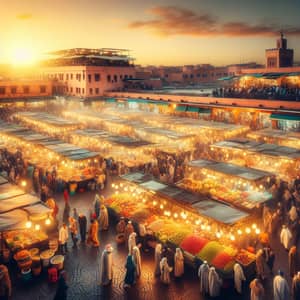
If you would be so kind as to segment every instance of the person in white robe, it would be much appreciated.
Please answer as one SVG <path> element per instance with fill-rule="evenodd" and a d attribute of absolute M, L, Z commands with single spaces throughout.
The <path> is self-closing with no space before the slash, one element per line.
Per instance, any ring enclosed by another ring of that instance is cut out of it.
<path fill-rule="evenodd" d="M 134 232 L 133 232 L 129 235 L 128 242 L 128 246 L 129 254 L 132 254 L 132 251 L 133 247 L 137 246 L 136 245 L 136 235 L 138 235 Z"/>
<path fill-rule="evenodd" d="M 159 276 L 160 274 L 160 264 L 162 253 L 162 244 L 158 243 L 157 244 L 155 248 L 155 270 L 154 272 L 155 276 Z"/>
<path fill-rule="evenodd" d="M 210 267 L 208 276 L 209 286 L 209 296 L 212 297 L 216 297 L 220 296 L 220 292 L 222 284 L 222 280 L 216 271 L 214 267 Z"/>
<path fill-rule="evenodd" d="M 205 262 L 204 260 L 203 264 L 201 264 L 198 270 L 198 275 L 200 282 L 200 292 L 203 294 L 208 294 L 209 292 L 209 285 L 208 278 L 209 270 L 209 266 L 206 260 Z"/>
<path fill-rule="evenodd" d="M 140 277 L 141 273 L 141 258 L 140 251 L 139 247 L 135 246 L 132 248 L 132 252 L 133 260 L 136 266 L 136 276 L 137 278 Z"/>
<path fill-rule="evenodd" d="M 102 252 L 100 264 L 100 285 L 105 286 L 110 284 L 112 280 L 113 274 L 113 260 L 112 255 L 113 249 L 111 245 L 109 243 L 105 248 L 103 252 Z"/>
<path fill-rule="evenodd" d="M 174 276 L 178 278 L 182 276 L 184 273 L 184 259 L 183 254 L 180 248 L 176 248 L 176 251 L 174 255 Z"/>
<path fill-rule="evenodd" d="M 161 282 L 165 284 L 169 284 L 170 282 L 170 271 L 171 273 L 173 268 L 168 265 L 167 258 L 165 257 L 164 256 L 160 262 L 160 271 L 161 275 L 160 276 Z"/>
<path fill-rule="evenodd" d="M 259 280 L 260 279 L 255 278 L 255 279 L 251 281 L 250 286 L 250 299 L 253 300 L 263 300 L 264 296 L 264 289 L 262 285 Z"/>
<path fill-rule="evenodd" d="M 286 280 L 283 276 L 284 275 L 282 271 L 280 271 L 279 270 L 278 275 L 275 276 L 273 280 L 273 284 L 274 300 L 288 300 L 290 295 L 289 288 L 288 284 Z"/>
<path fill-rule="evenodd" d="M 101 231 L 104 230 L 108 230 L 109 225 L 109 221 L 108 212 L 106 206 L 102 204 L 100 209 L 99 224 L 99 228 Z"/>
<path fill-rule="evenodd" d="M 289 229 L 286 225 L 283 225 L 280 235 L 280 240 L 286 250 L 290 250 L 289 249 L 291 246 L 292 235 Z"/>
<path fill-rule="evenodd" d="M 236 291 L 240 294 L 242 294 L 242 281 L 245 281 L 246 279 L 242 268 L 240 264 L 236 263 L 234 266 L 233 271 L 234 269 L 234 283 Z"/>
<path fill-rule="evenodd" d="M 298 218 L 298 214 L 297 209 L 295 205 L 293 205 L 289 211 L 288 214 L 289 214 L 289 218 L 291 221 L 292 222 L 296 221 Z"/>

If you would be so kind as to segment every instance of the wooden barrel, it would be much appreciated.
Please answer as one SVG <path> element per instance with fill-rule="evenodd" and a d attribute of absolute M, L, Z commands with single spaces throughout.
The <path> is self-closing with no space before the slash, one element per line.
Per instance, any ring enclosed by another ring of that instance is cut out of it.
<path fill-rule="evenodd" d="M 53 257 L 52 257 L 50 261 L 52 266 L 58 269 L 58 270 L 62 270 L 63 268 L 64 260 L 64 256 L 62 255 L 57 255 Z"/>
<path fill-rule="evenodd" d="M 54 251 L 49 249 L 50 250 L 46 250 L 42 252 L 41 252 L 40 256 L 42 261 L 42 265 L 45 267 L 48 267 L 50 263 L 50 259 L 54 256 Z"/>
<path fill-rule="evenodd" d="M 14 259 L 17 261 L 18 267 L 22 270 L 26 270 L 30 269 L 30 268 L 32 264 L 32 260 L 30 254 L 31 253 L 27 250 L 22 250 L 18 252 L 14 255 Z"/>

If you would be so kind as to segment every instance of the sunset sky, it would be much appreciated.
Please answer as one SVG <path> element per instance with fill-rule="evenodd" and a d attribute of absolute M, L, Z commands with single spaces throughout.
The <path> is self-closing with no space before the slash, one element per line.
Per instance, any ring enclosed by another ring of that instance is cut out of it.
<path fill-rule="evenodd" d="M 0 0 L 0 63 L 10 63 L 16 61 L 40 59 L 44 53 L 54 50 L 79 47 L 96 48 L 106 47 L 131 49 L 137 64 L 174 65 L 208 63 L 219 65 L 252 61 L 264 63 L 264 49 L 275 47 L 275 40 L 281 28 L 287 35 L 290 48 L 295 48 L 295 60 L 300 62 L 300 20 L 299 16 L 300 0 L 205 0 L 113 0 Z"/>

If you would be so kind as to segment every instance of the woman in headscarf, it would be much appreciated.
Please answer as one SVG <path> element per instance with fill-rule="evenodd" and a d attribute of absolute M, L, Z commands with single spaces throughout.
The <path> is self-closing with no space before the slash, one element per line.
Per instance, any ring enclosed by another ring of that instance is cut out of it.
<path fill-rule="evenodd" d="M 125 263 L 126 273 L 124 283 L 124 288 L 129 287 L 131 287 L 134 283 L 135 282 L 136 266 L 134 262 L 133 258 L 131 254 L 130 253 L 127 257 L 126 264 Z"/>
<path fill-rule="evenodd" d="M 157 244 L 155 248 L 155 270 L 154 272 L 155 276 L 159 276 L 160 274 L 160 263 L 162 256 L 162 244 L 158 243 Z"/>
<path fill-rule="evenodd" d="M 137 278 L 140 277 L 141 273 L 141 260 L 140 249 L 136 246 L 135 245 L 132 249 L 132 254 L 134 262 L 136 266 L 136 276 Z"/>
<path fill-rule="evenodd" d="M 184 273 L 184 259 L 183 254 L 180 248 L 176 248 L 176 251 L 174 257 L 174 276 L 178 278 L 182 276 Z"/>
<path fill-rule="evenodd" d="M 172 271 L 172 267 L 169 266 L 166 257 L 163 257 L 161 261 L 160 262 L 160 274 L 161 272 L 160 278 L 162 282 L 162 283 L 167 284 L 171 283 L 170 282 L 170 272 Z"/>
<path fill-rule="evenodd" d="M 87 242 L 88 244 L 92 244 L 93 247 L 98 247 L 100 245 L 98 237 L 98 224 L 97 220 L 91 220 L 91 222 L 90 229 L 89 229 Z"/>
<path fill-rule="evenodd" d="M 100 230 L 108 230 L 109 224 L 109 220 L 107 208 L 102 203 L 100 211 L 99 224 Z"/>

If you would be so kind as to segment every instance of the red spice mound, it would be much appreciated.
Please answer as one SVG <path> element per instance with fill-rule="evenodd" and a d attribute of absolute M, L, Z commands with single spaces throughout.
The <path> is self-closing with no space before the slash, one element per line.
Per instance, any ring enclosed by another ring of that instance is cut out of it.
<path fill-rule="evenodd" d="M 180 245 L 181 248 L 186 251 L 194 255 L 200 252 L 203 247 L 210 241 L 205 238 L 204 238 L 194 235 L 189 235 L 184 239 Z"/>

